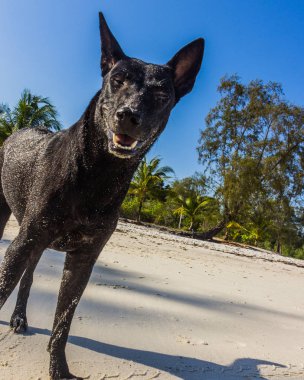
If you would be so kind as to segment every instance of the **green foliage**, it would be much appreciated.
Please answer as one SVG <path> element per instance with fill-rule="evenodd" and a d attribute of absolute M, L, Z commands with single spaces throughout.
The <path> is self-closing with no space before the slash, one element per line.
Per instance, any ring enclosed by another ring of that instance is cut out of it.
<path fill-rule="evenodd" d="M 121 206 L 120 213 L 121 216 L 128 219 L 133 219 L 134 221 L 137 217 L 138 212 L 139 202 L 137 197 L 133 197 L 129 195 L 127 195 L 123 202 Z"/>
<path fill-rule="evenodd" d="M 164 186 L 164 179 L 169 178 L 168 173 L 173 173 L 172 169 L 167 167 L 158 168 L 160 160 L 156 157 L 148 163 L 144 160 L 135 175 L 130 187 L 129 193 L 125 199 L 121 208 L 121 215 L 127 218 L 140 220 L 154 223 L 176 228 L 184 228 L 196 231 L 207 229 L 215 224 L 219 220 L 220 215 L 217 201 L 213 198 L 206 196 L 207 180 L 202 174 L 196 173 L 191 177 L 185 178 L 181 180 L 175 180 L 172 185 L 168 185 Z"/>
<path fill-rule="evenodd" d="M 290 104 L 285 100 L 280 84 L 270 82 L 266 84 L 259 80 L 253 81 L 246 85 L 236 76 L 223 78 L 219 87 L 221 98 L 215 107 L 211 109 L 206 119 L 206 127 L 201 133 L 200 145 L 198 149 L 200 161 L 206 165 L 205 174 L 198 173 L 164 186 L 168 171 L 159 168 L 159 158 L 154 158 L 149 164 L 144 160 L 135 175 L 128 195 L 122 207 L 122 213 L 129 217 L 173 227 L 201 231 L 210 230 L 221 221 L 227 221 L 225 238 L 232 240 L 272 250 L 284 255 L 300 258 L 304 258 L 304 135 L 304 109 Z"/>
<path fill-rule="evenodd" d="M 287 253 L 289 248 L 301 243 L 304 222 L 299 222 L 298 214 L 304 209 L 303 197 L 304 181 L 304 109 L 287 102 L 280 84 L 270 82 L 265 84 L 260 80 L 252 81 L 246 86 L 236 75 L 222 79 L 218 89 L 221 98 L 215 107 L 211 109 L 206 118 L 206 128 L 202 131 L 198 151 L 200 161 L 206 165 L 206 170 L 215 189 L 215 196 L 219 199 L 223 212 L 228 215 L 231 222 L 228 226 L 226 237 L 253 244 L 266 245 L 280 253 Z"/>
<path fill-rule="evenodd" d="M 149 199 L 145 201 L 145 202 L 141 210 L 141 220 L 143 221 L 170 227 L 177 226 L 178 222 L 178 218 L 173 212 L 172 206 L 170 203 L 166 202 L 156 199 Z M 127 195 L 121 207 L 121 216 L 130 219 L 136 220 L 138 215 L 139 201 L 135 196 Z"/>
<path fill-rule="evenodd" d="M 169 203 L 161 201 L 157 199 L 151 199 L 144 203 L 146 204 L 143 208 L 143 220 L 153 223 L 170 227 L 170 226 L 174 226 L 177 222 L 177 217 L 173 213 L 172 207 Z"/>
<path fill-rule="evenodd" d="M 173 211 L 180 216 L 180 221 L 183 216 L 186 216 L 189 220 L 189 224 L 188 229 L 191 230 L 196 231 L 199 225 L 199 220 L 198 216 L 203 214 L 207 210 L 214 205 L 214 199 L 209 197 L 202 197 L 199 195 L 192 195 L 186 197 L 182 195 L 176 194 L 175 201 L 180 206 Z"/>
<path fill-rule="evenodd" d="M 304 246 L 300 247 L 302 248 L 298 248 L 293 252 L 291 252 L 290 256 L 294 256 L 292 257 L 299 259 L 303 259 L 304 261 Z"/>
<path fill-rule="evenodd" d="M 208 180 L 205 175 L 197 172 L 192 176 L 183 179 L 174 181 L 168 194 L 167 201 L 172 203 L 174 213 L 179 216 L 178 225 L 175 227 L 182 228 L 186 228 L 194 231 L 205 230 L 216 224 L 221 217 L 219 211 L 219 206 L 217 200 L 211 197 L 206 195 L 208 191 Z"/>
<path fill-rule="evenodd" d="M 140 221 L 141 219 L 142 208 L 145 201 L 149 198 L 159 198 L 163 195 L 164 191 L 164 181 L 170 178 L 169 174 L 174 174 L 173 169 L 167 166 L 159 167 L 160 162 L 160 158 L 156 157 L 152 158 L 150 162 L 147 162 L 146 157 L 145 157 L 140 164 L 136 172 L 130 185 L 129 194 L 135 196 L 138 201 L 138 205 L 137 220 Z"/>
<path fill-rule="evenodd" d="M 263 230 L 258 226 L 254 225 L 253 223 L 249 223 L 249 225 L 245 227 L 240 225 L 239 223 L 232 221 L 227 224 L 227 227 L 228 233 L 232 240 L 250 244 L 257 245 L 258 241 L 260 241 L 263 234 Z"/>
<path fill-rule="evenodd" d="M 12 111 L 7 105 L 0 105 L 0 147 L 6 139 L 14 132 L 20 129 L 27 128 L 44 127 L 48 129 L 57 131 L 61 129 L 60 123 L 57 119 L 58 115 L 54 106 L 50 103 L 49 99 L 34 95 L 28 90 L 24 90 L 19 101 Z"/>
<path fill-rule="evenodd" d="M 193 196 L 193 197 L 198 196 L 205 196 L 208 189 L 208 180 L 205 175 L 201 174 L 202 173 L 195 172 L 193 176 L 184 178 L 180 180 L 175 180 L 172 185 L 171 189 L 174 194 L 176 194 L 180 195 L 184 197 Z"/>

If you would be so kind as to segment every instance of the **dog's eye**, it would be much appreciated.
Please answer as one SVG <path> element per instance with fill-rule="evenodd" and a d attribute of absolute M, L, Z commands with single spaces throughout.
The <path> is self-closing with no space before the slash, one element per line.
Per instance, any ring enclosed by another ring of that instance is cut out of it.
<path fill-rule="evenodd" d="M 158 101 L 159 103 L 163 103 L 162 104 L 168 101 L 169 98 L 167 94 L 163 93 L 155 93 L 154 96 L 157 102 Z"/>
<path fill-rule="evenodd" d="M 116 86 L 119 87 L 123 85 L 124 83 L 124 78 L 119 76 L 115 76 L 110 79 L 112 79 L 112 83 Z"/>

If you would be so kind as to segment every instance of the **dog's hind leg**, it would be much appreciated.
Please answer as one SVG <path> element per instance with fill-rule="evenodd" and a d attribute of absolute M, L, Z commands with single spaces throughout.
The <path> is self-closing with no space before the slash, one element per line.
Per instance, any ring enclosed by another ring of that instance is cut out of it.
<path fill-rule="evenodd" d="M 40 255 L 36 255 L 38 256 L 31 257 L 28 264 L 26 269 L 21 279 L 15 308 L 10 320 L 10 327 L 13 328 L 15 333 L 20 333 L 26 331 L 28 326 L 27 321 L 26 313 L 27 303 L 29 297 L 30 291 L 33 281 L 33 275 L 36 267 L 40 258 Z"/>
<path fill-rule="evenodd" d="M 9 246 L 6 252 L 0 267 L 0 310 L 16 286 L 27 267 L 31 262 L 33 260 L 38 262 L 44 250 L 47 246 L 49 244 L 48 235 L 45 231 L 38 231 L 32 228 L 25 228 L 21 225 L 20 231 L 18 235 Z M 26 296 L 26 292 L 21 292 L 21 295 Z"/>
<path fill-rule="evenodd" d="M 11 211 L 8 205 L 5 200 L 4 195 L 2 198 L 1 189 L 0 191 L 0 239 L 2 239 L 4 229 L 9 218 L 11 214 Z"/>
<path fill-rule="evenodd" d="M 2 171 L 4 156 L 3 148 L 0 148 L 0 239 L 2 238 L 4 229 L 7 222 L 11 214 L 11 211 L 8 205 L 4 196 L 1 179 L 1 175 Z"/>

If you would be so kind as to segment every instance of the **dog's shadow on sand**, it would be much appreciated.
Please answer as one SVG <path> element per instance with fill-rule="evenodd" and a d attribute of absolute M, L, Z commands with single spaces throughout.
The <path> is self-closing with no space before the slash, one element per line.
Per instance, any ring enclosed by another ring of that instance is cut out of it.
<path fill-rule="evenodd" d="M 262 360 L 247 358 L 242 358 L 235 360 L 230 366 L 225 366 L 195 358 L 180 356 L 166 354 L 129 348 L 103 343 L 92 339 L 70 335 L 69 342 L 78 346 L 93 350 L 93 351 L 121 359 L 135 362 L 162 371 L 164 371 L 179 378 L 189 380 L 229 379 L 233 380 L 250 379 L 250 376 L 258 376 L 259 379 L 265 379 L 260 373 L 258 366 L 261 365 L 278 366 L 283 367 L 282 365 L 275 363 Z"/>
<path fill-rule="evenodd" d="M 260 372 L 259 366 L 272 366 L 274 370 L 278 367 L 284 368 L 284 365 L 268 361 L 250 358 L 240 358 L 236 360 L 230 365 L 225 366 L 195 358 L 165 354 L 161 353 L 130 348 L 113 345 L 97 341 L 93 339 L 77 336 L 70 335 L 68 341 L 69 343 L 98 353 L 125 360 L 130 361 L 150 367 L 156 370 L 163 371 L 175 376 L 180 379 L 191 380 L 242 380 L 256 378 L 267 380 Z M 29 331 L 23 335 L 34 335 L 38 334 L 43 335 L 50 336 L 50 330 L 33 327 L 30 327 Z M 8 322 L 0 321 L 0 324 L 8 326 Z"/>

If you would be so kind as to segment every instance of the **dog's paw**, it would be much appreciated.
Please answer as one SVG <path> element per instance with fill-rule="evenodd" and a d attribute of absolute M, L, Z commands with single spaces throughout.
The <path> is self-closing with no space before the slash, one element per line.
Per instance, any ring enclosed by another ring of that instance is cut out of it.
<path fill-rule="evenodd" d="M 50 374 L 50 380 L 84 380 L 88 378 L 79 377 L 74 375 L 69 372 L 64 372 L 60 374 L 57 371 L 55 375 Z"/>
<path fill-rule="evenodd" d="M 10 327 L 13 329 L 14 333 L 22 333 L 26 332 L 28 325 L 26 316 L 15 315 L 11 317 L 10 323 Z"/>
<path fill-rule="evenodd" d="M 57 378 L 59 377 L 52 378 L 51 376 L 51 380 L 54 380 L 52 379 L 57 380 L 84 380 L 84 378 L 80 377 L 78 377 L 72 374 L 67 374 L 69 375 L 64 375 L 66 376 L 62 377 Z"/>

